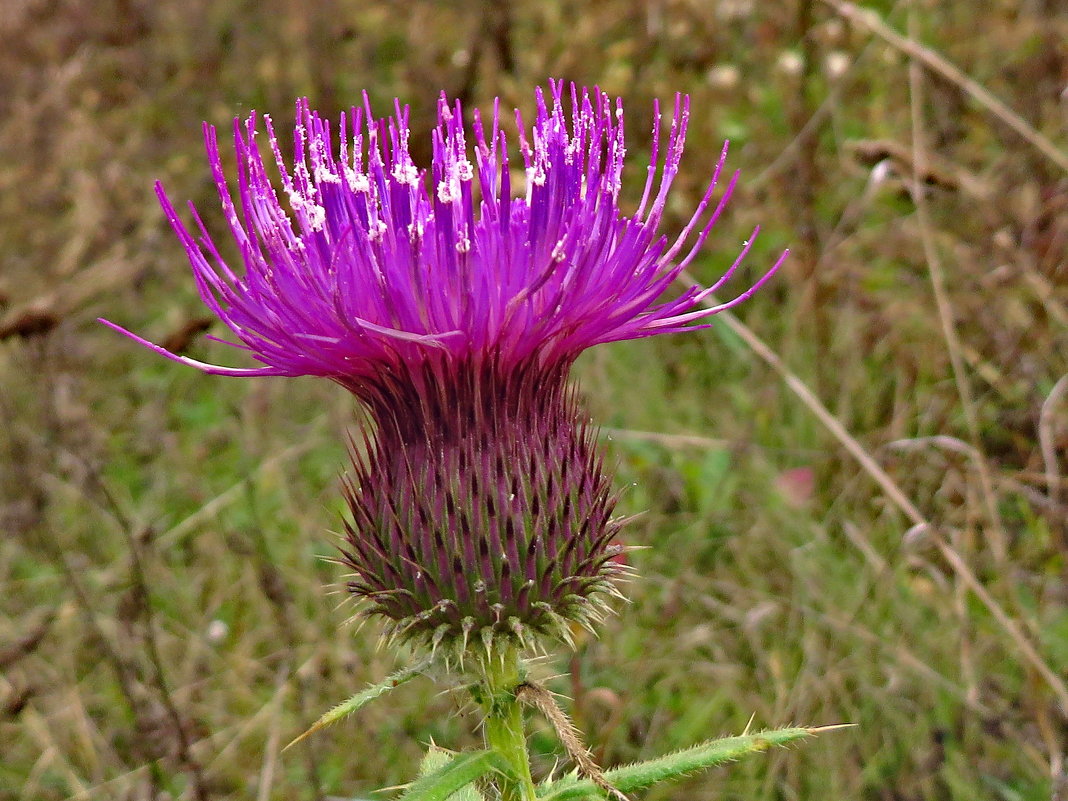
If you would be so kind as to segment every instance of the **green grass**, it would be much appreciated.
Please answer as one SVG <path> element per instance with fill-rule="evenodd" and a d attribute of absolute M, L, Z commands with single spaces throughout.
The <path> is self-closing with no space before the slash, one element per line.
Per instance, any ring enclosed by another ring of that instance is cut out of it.
<path fill-rule="evenodd" d="M 640 181 L 652 98 L 690 92 L 694 115 L 671 225 L 694 203 L 726 132 L 735 140 L 729 164 L 744 169 L 740 190 L 694 274 L 713 280 L 757 221 L 765 227 L 748 266 L 752 277 L 787 243 L 796 249 L 788 269 L 738 313 L 874 457 L 966 563 L 1057 676 L 1068 673 L 1063 451 L 1068 431 L 1063 402 L 1048 405 L 1059 493 L 1050 492 L 1037 433 L 1042 407 L 1068 366 L 1065 174 L 947 80 L 928 77 L 922 126 L 933 154 L 986 186 L 987 196 L 938 185 L 926 197 L 970 391 L 966 407 L 955 383 L 902 163 L 879 185 L 851 148 L 860 139 L 911 145 L 907 58 L 817 3 L 807 36 L 819 61 L 808 77 L 785 74 L 776 64 L 782 51 L 800 51 L 799 9 L 787 4 L 671 3 L 532 4 L 512 10 L 508 41 L 479 27 L 483 8 L 339 0 L 308 13 L 283 0 L 146 4 L 68 0 L 47 15 L 28 2 L 3 21 L 15 46 L 0 56 L 0 150 L 0 328 L 38 304 L 59 319 L 51 332 L 0 342 L 0 799 L 191 797 L 186 743 L 212 798 L 354 798 L 413 778 L 426 743 L 475 747 L 477 719 L 454 688 L 420 679 L 279 757 L 276 751 L 331 706 L 394 670 L 404 656 L 378 649 L 375 625 L 353 626 L 330 557 L 342 506 L 337 486 L 357 412 L 343 390 L 322 381 L 207 377 L 155 357 L 93 322 L 103 314 L 159 340 L 201 311 L 180 250 L 152 198 L 151 181 L 163 178 L 176 201 L 194 197 L 213 231 L 221 229 L 198 139 L 201 119 L 223 127 L 253 106 L 282 122 L 300 93 L 327 108 L 358 102 L 365 87 L 380 109 L 396 94 L 412 102 L 416 129 L 426 130 L 440 88 L 530 109 L 531 86 L 557 75 L 603 86 L 627 101 L 633 181 Z M 601 347 L 585 355 L 575 372 L 617 468 L 625 513 L 644 513 L 625 532 L 639 576 L 601 634 L 540 668 L 563 693 L 605 767 L 755 727 L 852 723 L 857 726 L 645 794 L 645 799 L 1050 799 L 1052 763 L 1064 772 L 1065 709 L 989 608 L 781 380 L 721 321 L 701 333 Z M 922 12 L 921 41 L 974 76 L 1065 150 L 1057 55 L 1064 22 L 1004 2 L 981 12 L 963 0 Z M 559 756 L 548 728 L 531 737 L 539 772 Z M 792 148 L 799 129 L 824 102 L 813 149 Z M 236 363 L 241 355 L 198 337 L 192 355 Z M 978 449 L 993 476 L 995 520 L 969 448 Z M 851 57 L 853 69 L 836 82 L 821 66 L 832 50 Z M 707 80 L 713 66 L 738 67 L 734 89 Z M 899 31 L 907 20 L 890 2 L 874 4 Z M 19 646 L 47 618 L 40 641 Z"/>

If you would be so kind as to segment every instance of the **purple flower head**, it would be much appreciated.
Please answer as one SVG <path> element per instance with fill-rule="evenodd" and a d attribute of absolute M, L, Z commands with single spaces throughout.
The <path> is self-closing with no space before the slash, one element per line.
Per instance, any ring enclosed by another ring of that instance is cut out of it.
<path fill-rule="evenodd" d="M 660 143 L 658 110 L 644 190 L 635 213 L 625 216 L 619 202 L 624 159 L 623 108 L 604 94 L 553 82 L 549 99 L 538 89 L 536 118 L 530 132 L 515 114 L 525 180 L 518 196 L 497 103 L 488 128 L 475 111 L 469 147 L 460 106 L 440 97 L 429 175 L 410 156 L 407 107 L 388 120 L 375 120 L 367 103 L 338 120 L 336 149 L 329 122 L 298 101 L 292 170 L 283 159 L 270 118 L 264 117 L 268 147 L 282 179 L 279 192 L 269 178 L 255 114 L 233 126 L 238 169 L 236 201 L 224 175 L 215 130 L 204 126 L 209 158 L 227 222 L 245 265 L 240 274 L 227 265 L 192 206 L 198 234 L 191 234 L 158 184 L 159 199 L 189 258 L 201 297 L 261 367 L 222 367 L 173 354 L 109 322 L 110 326 L 174 360 L 220 375 L 324 375 L 349 388 L 364 404 L 371 424 L 344 490 L 351 514 L 341 560 L 354 570 L 348 588 L 399 637 L 464 649 L 470 641 L 489 647 L 500 637 L 527 644 L 536 634 L 567 638 L 571 622 L 589 625 L 614 587 L 619 521 L 612 518 L 615 501 L 594 437 L 567 377 L 577 355 L 595 344 L 680 331 L 747 298 L 775 272 L 782 258 L 752 287 L 726 303 L 706 308 L 703 301 L 730 278 L 751 247 L 756 231 L 717 284 L 663 300 L 665 291 L 698 253 L 734 188 L 736 174 L 716 204 L 712 202 L 727 146 L 691 219 L 674 241 L 656 233 L 681 159 L 689 114 L 689 99 L 677 95 L 667 144 Z"/>
<path fill-rule="evenodd" d="M 368 104 L 339 118 L 336 149 L 330 123 L 299 100 L 294 138 L 295 167 L 284 163 L 270 118 L 264 117 L 269 148 L 281 174 L 282 192 L 276 190 L 269 177 L 255 114 L 233 126 L 238 169 L 236 203 L 224 175 L 214 127 L 204 125 L 208 154 L 225 215 L 244 262 L 243 274 L 235 273 L 220 254 L 194 207 L 190 206 L 200 236 L 191 233 L 158 183 L 156 189 L 168 218 L 186 250 L 203 302 L 232 330 L 239 343 L 263 367 L 239 368 L 210 365 L 171 353 L 107 321 L 110 326 L 175 360 L 220 375 L 330 376 L 363 397 L 365 386 L 384 370 L 448 358 L 477 359 L 491 354 L 503 363 L 568 363 L 595 344 L 685 330 L 691 323 L 743 301 L 772 275 L 778 263 L 749 290 L 723 305 L 704 309 L 702 301 L 729 279 L 752 245 L 753 236 L 717 284 L 662 301 L 662 294 L 699 251 L 734 188 L 737 173 L 710 214 L 713 192 L 722 169 L 727 147 L 693 216 L 674 242 L 657 234 L 671 184 L 678 171 L 689 117 L 689 99 L 678 95 L 659 179 L 659 109 L 643 196 L 633 216 L 623 215 L 619 202 L 624 156 L 622 105 L 596 89 L 592 93 L 554 82 L 550 104 L 538 88 L 537 115 L 529 135 L 518 112 L 519 146 L 526 177 L 523 197 L 513 197 L 512 170 L 497 103 L 488 129 L 474 111 L 472 163 L 460 106 L 440 97 L 430 174 L 414 165 L 409 150 L 408 110 L 397 105 L 395 118 L 376 121 Z"/>

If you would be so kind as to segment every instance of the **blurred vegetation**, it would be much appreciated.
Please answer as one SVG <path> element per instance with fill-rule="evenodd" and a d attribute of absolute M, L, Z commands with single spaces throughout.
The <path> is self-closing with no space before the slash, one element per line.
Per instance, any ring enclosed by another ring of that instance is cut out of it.
<path fill-rule="evenodd" d="M 533 86 L 553 76 L 601 86 L 627 102 L 632 192 L 641 186 L 653 100 L 684 90 L 694 101 L 689 146 L 673 201 L 674 227 L 693 206 L 725 137 L 744 180 L 695 274 L 714 279 L 758 221 L 764 228 L 748 268 L 753 277 L 787 244 L 794 250 L 787 272 L 740 310 L 740 317 L 829 409 L 923 516 L 918 525 L 732 327 L 595 349 L 580 364 L 581 383 L 618 463 L 627 512 L 647 512 L 628 531 L 640 577 L 627 588 L 633 602 L 572 657 L 544 663 L 570 704 L 606 766 L 756 725 L 856 723 L 859 727 L 652 792 L 650 799 L 1047 800 L 1066 796 L 1068 613 L 1065 448 L 1068 443 L 1068 173 L 1036 140 L 1067 150 L 1068 21 L 1058 0 L 870 2 L 867 18 L 827 0 L 673 0 L 510 3 L 234 0 L 4 0 L 0 5 L 0 722 L 0 799 L 345 799 L 412 778 L 425 742 L 461 747 L 476 743 L 475 718 L 439 686 L 417 681 L 290 753 L 277 750 L 332 704 L 394 669 L 397 655 L 377 650 L 374 626 L 348 627 L 329 556 L 340 513 L 338 478 L 355 415 L 349 397 L 325 381 L 210 378 L 155 357 L 94 322 L 102 314 L 209 361 L 236 357 L 200 334 L 207 325 L 181 252 L 151 193 L 158 177 L 176 200 L 194 198 L 213 231 L 221 228 L 199 137 L 202 119 L 222 127 L 253 107 L 284 121 L 298 95 L 327 112 L 358 102 L 364 89 L 382 112 L 396 95 L 412 105 L 414 131 L 428 131 L 440 89 L 485 109 L 494 97 L 530 112 Z M 931 67 L 944 59 L 1019 114 L 1032 140 L 953 75 Z M 532 740 L 547 772 L 557 752 L 547 728 Z M 880 19 L 909 42 L 875 35 Z"/>

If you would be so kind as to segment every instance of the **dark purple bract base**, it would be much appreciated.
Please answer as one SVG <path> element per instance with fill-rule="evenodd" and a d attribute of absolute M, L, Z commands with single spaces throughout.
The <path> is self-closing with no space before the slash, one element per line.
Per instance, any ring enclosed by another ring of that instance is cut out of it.
<path fill-rule="evenodd" d="M 565 366 L 504 368 L 490 360 L 426 366 L 415 376 L 402 369 L 382 376 L 369 409 L 376 430 L 365 454 L 358 457 L 346 492 L 352 516 L 343 560 L 357 573 L 347 587 L 368 603 L 364 610 L 390 618 L 394 633 L 435 644 L 506 635 L 524 642 L 541 633 L 566 638 L 570 622 L 587 623 L 595 617 L 619 567 L 613 559 L 622 549 L 615 541 L 621 524 L 611 518 L 615 500 L 594 437 L 566 380 Z"/>

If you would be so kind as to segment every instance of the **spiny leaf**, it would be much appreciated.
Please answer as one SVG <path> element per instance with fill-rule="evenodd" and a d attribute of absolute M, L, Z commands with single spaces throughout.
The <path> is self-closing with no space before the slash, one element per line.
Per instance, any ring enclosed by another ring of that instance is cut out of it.
<path fill-rule="evenodd" d="M 442 767 L 417 779 L 396 801 L 446 801 L 455 793 L 491 771 L 506 773 L 507 769 L 503 757 L 495 751 L 486 750 L 459 754 Z"/>
<path fill-rule="evenodd" d="M 798 740 L 836 727 L 815 728 L 787 728 L 710 741 L 647 761 L 619 767 L 605 772 L 605 778 L 613 787 L 625 793 L 645 788 L 661 781 L 677 778 L 731 761 L 752 753 L 757 753 Z M 595 799 L 603 797 L 603 793 L 589 780 L 578 780 L 570 776 L 540 787 L 538 796 L 541 801 L 571 801 L 575 799 Z"/>
<path fill-rule="evenodd" d="M 429 657 L 414 664 L 398 670 L 379 683 L 367 688 L 329 710 L 306 731 L 290 742 L 283 750 L 287 750 L 322 728 L 337 722 L 360 709 L 364 705 L 420 674 L 432 662 Z"/>
<path fill-rule="evenodd" d="M 442 769 L 453 761 L 457 757 L 455 753 L 432 744 L 420 764 L 419 776 L 424 777 Z M 450 796 L 448 801 L 485 801 L 484 797 L 473 784 L 468 784 Z"/>

